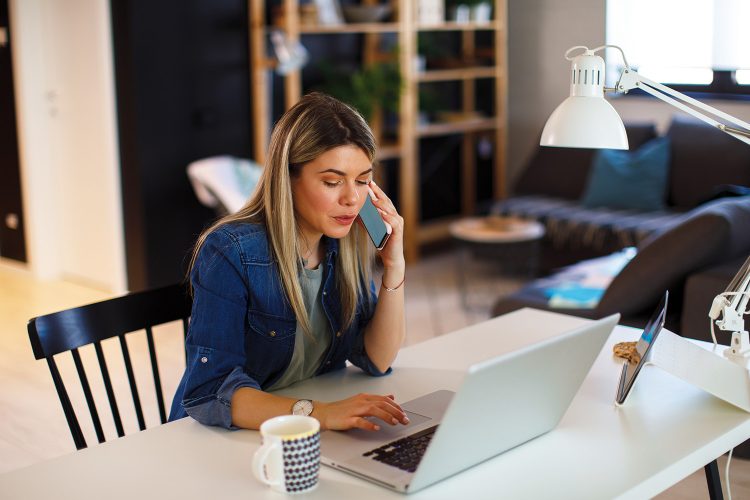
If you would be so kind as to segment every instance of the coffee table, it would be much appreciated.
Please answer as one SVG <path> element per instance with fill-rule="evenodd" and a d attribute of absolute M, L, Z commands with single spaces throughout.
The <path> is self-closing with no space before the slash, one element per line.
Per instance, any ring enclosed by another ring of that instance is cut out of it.
<path fill-rule="evenodd" d="M 491 216 L 463 218 L 450 225 L 449 232 L 460 247 L 457 268 L 458 285 L 461 292 L 462 304 L 465 310 L 479 309 L 470 304 L 468 298 L 468 282 L 470 278 L 472 264 L 480 260 L 497 262 L 497 268 L 502 269 L 503 274 L 533 278 L 537 273 L 540 243 L 545 234 L 544 226 L 536 221 L 512 217 L 489 215 Z"/>

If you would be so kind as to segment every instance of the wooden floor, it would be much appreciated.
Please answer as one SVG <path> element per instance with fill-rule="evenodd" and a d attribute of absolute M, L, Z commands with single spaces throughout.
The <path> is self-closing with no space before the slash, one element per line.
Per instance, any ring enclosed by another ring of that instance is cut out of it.
<path fill-rule="evenodd" d="M 31 317 L 107 298 L 108 293 L 65 282 L 41 282 L 32 278 L 28 272 L 11 262 L 0 259 L 0 409 L 0 473 L 29 465 L 74 451 L 74 447 L 45 362 L 34 360 L 26 332 L 26 323 Z M 511 292 L 521 286 L 521 281 L 499 278 L 495 269 L 479 263 L 472 263 L 469 269 L 457 269 L 457 259 L 453 253 L 446 252 L 423 259 L 418 265 L 410 266 L 407 275 L 407 345 L 419 342 L 486 319 L 493 297 Z M 184 366 L 179 329 L 175 324 L 156 332 L 165 391 L 170 399 Z M 657 497 L 661 499 L 707 499 L 705 478 L 701 469 Z M 731 463 L 730 478 L 733 498 L 750 498 L 750 461 L 734 458 Z M 136 359 L 139 350 L 145 351 L 145 342 L 133 335 L 128 341 Z M 155 405 L 145 402 L 148 423 L 157 424 Z M 81 421 L 89 443 L 96 443 L 90 423 Z M 466 290 L 458 286 L 458 272 L 470 277 L 470 284 Z M 124 415 L 126 429 L 136 429 L 133 416 Z M 118 377 L 114 392 L 124 391 L 124 376 Z M 82 404 L 82 395 L 73 393 L 70 398 Z M 136 367 L 136 379 L 141 380 L 139 373 L 145 372 L 146 367 Z M 92 380 L 93 390 L 101 392 L 100 382 Z M 73 367 L 62 365 L 63 375 L 70 374 Z M 112 426 L 105 423 L 105 433 L 113 435 Z M 719 461 L 723 479 L 725 459 Z M 461 297 L 466 297 L 470 312 L 465 308 Z M 84 360 L 92 354 L 83 352 Z"/>

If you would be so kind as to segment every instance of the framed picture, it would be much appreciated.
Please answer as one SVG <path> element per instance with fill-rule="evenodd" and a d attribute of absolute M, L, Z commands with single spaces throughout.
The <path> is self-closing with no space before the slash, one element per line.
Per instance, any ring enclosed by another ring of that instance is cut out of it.
<path fill-rule="evenodd" d="M 313 0 L 317 8 L 319 25 L 336 25 L 343 24 L 344 21 L 340 4 L 339 4 L 338 0 Z"/>

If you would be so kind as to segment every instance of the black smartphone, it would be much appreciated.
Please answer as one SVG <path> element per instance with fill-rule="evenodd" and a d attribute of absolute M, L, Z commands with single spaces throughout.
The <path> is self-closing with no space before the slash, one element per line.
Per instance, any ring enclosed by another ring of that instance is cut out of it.
<path fill-rule="evenodd" d="M 373 203 L 369 195 L 367 195 L 365 202 L 358 215 L 371 240 L 377 249 L 380 250 L 384 247 L 389 237 L 385 223 Z"/>

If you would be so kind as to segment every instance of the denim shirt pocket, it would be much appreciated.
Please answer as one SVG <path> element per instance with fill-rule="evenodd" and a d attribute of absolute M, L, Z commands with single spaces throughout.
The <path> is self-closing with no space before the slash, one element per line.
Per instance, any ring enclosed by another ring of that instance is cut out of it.
<path fill-rule="evenodd" d="M 291 319 L 251 310 L 247 313 L 248 325 L 253 333 L 271 343 L 282 342 L 282 343 L 290 337 L 293 337 L 296 330 L 296 319 L 292 318 Z"/>
<path fill-rule="evenodd" d="M 246 370 L 249 375 L 255 378 L 264 386 L 282 373 L 287 367 L 291 359 L 294 350 L 295 336 L 297 325 L 296 319 L 272 315 L 254 310 L 250 310 L 247 319 L 249 328 L 246 343 Z"/>

